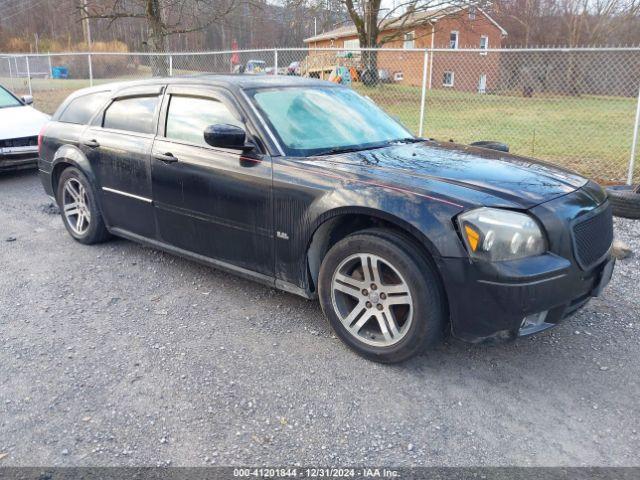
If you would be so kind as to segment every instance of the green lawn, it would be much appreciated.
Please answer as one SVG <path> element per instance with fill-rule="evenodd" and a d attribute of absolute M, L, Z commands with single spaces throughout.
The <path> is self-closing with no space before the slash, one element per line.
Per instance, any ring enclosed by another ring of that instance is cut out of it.
<path fill-rule="evenodd" d="M 506 94 L 496 95 L 471 93 L 440 89 L 427 90 L 423 135 L 441 140 L 453 140 L 464 143 L 480 140 L 494 140 L 507 143 L 514 153 L 541 158 L 573 169 L 585 175 L 606 183 L 624 181 L 626 177 L 631 147 L 636 98 L 593 96 L 570 97 L 566 96 L 535 96 L 531 98 Z M 417 87 L 384 84 L 377 87 L 365 87 L 357 83 L 354 88 L 361 93 L 369 96 L 379 105 L 402 122 L 414 132 L 418 133 L 421 89 Z M 76 89 L 88 86 L 88 80 L 71 79 L 67 80 L 33 79 L 32 84 L 36 106 L 47 113 L 52 113 L 67 95 Z M 94 84 L 145 77 L 151 72 L 145 70 L 126 77 L 94 80 Z M 0 78 L 1 83 L 25 93 L 26 84 L 24 79 L 10 81 Z M 640 179 L 640 158 L 636 158 L 635 179 Z"/>
<path fill-rule="evenodd" d="M 544 159 L 570 168 L 603 182 L 614 182 L 625 180 L 630 156 L 636 102 L 636 98 L 593 96 L 570 97 L 564 96 L 536 96 L 532 98 L 510 95 L 492 95 L 436 89 L 427 92 L 423 135 L 441 140 L 453 140 L 464 143 L 480 140 L 495 140 L 509 144 L 512 152 Z M 377 87 L 356 86 L 358 91 L 369 96 L 388 112 L 398 118 L 414 132 L 418 133 L 421 88 L 392 85 L 385 85 Z M 640 179 L 640 159 L 636 158 L 635 178 Z"/>

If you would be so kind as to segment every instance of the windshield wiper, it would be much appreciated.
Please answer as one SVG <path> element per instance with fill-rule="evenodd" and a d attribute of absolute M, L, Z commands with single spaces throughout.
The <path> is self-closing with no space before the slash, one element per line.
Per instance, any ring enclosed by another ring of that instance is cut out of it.
<path fill-rule="evenodd" d="M 365 146 L 336 147 L 315 153 L 314 156 L 320 156 L 354 152 L 377 149 L 383 148 L 391 145 L 403 143 L 415 143 L 425 141 L 421 138 L 411 137 L 405 137 L 407 138 L 396 139 L 377 144 Z"/>
<path fill-rule="evenodd" d="M 404 143 L 417 143 L 422 142 L 426 139 L 415 137 L 405 137 L 407 138 L 396 139 L 389 142 L 389 144 Z"/>
<path fill-rule="evenodd" d="M 354 152 L 367 150 L 373 147 L 336 147 L 319 152 L 313 155 L 316 156 L 320 156 L 337 154 Z"/>

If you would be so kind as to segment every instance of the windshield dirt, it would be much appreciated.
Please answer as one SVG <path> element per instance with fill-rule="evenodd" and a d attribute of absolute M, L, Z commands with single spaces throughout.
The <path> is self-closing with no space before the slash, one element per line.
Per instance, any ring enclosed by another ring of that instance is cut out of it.
<path fill-rule="evenodd" d="M 288 155 L 295 156 L 311 156 L 332 151 L 365 149 L 383 145 L 387 143 L 412 137 L 411 133 L 385 113 L 371 101 L 346 88 L 332 87 L 298 87 L 294 88 L 263 89 L 250 92 L 256 105 L 270 125 Z"/>

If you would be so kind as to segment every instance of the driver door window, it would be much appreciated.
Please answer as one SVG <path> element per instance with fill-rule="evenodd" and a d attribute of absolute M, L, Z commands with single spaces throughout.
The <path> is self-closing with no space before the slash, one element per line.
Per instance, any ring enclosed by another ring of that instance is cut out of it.
<path fill-rule="evenodd" d="M 207 126 L 217 124 L 226 124 L 244 127 L 242 123 L 224 103 L 213 99 L 176 95 L 172 95 L 169 102 L 165 137 L 197 145 L 207 146 L 204 137 L 204 131 Z"/>

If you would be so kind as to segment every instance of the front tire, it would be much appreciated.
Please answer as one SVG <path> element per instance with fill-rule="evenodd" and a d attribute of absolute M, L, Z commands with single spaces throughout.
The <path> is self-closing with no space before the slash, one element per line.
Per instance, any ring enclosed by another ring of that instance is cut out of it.
<path fill-rule="evenodd" d="M 102 215 L 97 203 L 95 191 L 92 185 L 85 175 L 78 169 L 74 167 L 69 167 L 62 172 L 58 183 L 57 200 L 64 225 L 71 236 L 80 243 L 87 244 L 93 244 L 103 242 L 110 237 L 103 220 Z"/>
<path fill-rule="evenodd" d="M 414 244 L 402 235 L 389 230 L 379 229 L 370 229 L 350 235 L 334 245 L 325 256 L 319 274 L 319 295 L 322 308 L 332 327 L 341 340 L 363 357 L 382 363 L 393 363 L 403 361 L 422 352 L 427 346 L 431 346 L 441 341 L 446 317 L 442 285 L 434 266 Z"/>

